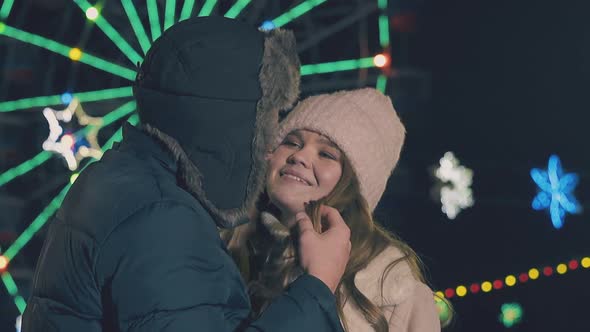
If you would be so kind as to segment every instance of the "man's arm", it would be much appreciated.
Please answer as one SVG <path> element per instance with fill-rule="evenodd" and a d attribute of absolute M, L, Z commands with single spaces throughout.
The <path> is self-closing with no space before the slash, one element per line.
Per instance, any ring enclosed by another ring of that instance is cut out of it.
<path fill-rule="evenodd" d="M 250 331 L 341 331 L 334 298 L 330 291 L 320 280 L 308 275 L 299 279 L 281 296 L 274 301 L 259 320 L 251 322 L 245 321 L 249 313 L 244 286 L 238 271 L 220 243 L 216 227 L 207 215 L 201 215 L 190 207 L 174 202 L 158 202 L 142 209 L 130 217 L 115 230 L 103 245 L 97 261 L 97 279 L 103 283 L 111 297 L 113 318 L 121 331 L 213 331 L 218 332 L 239 330 Z"/>

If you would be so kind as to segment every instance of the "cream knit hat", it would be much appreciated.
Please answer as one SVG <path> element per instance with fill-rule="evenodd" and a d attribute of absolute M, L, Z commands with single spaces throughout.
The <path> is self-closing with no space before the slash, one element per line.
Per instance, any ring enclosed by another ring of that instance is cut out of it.
<path fill-rule="evenodd" d="M 325 135 L 342 150 L 350 162 L 359 182 L 361 193 L 368 203 L 372 212 L 383 194 L 388 179 L 399 159 L 405 136 L 405 129 L 394 109 L 390 98 L 372 88 L 364 88 L 350 91 L 341 91 L 330 94 L 325 94 L 309 97 L 300 102 L 287 116 L 280 124 L 279 132 L 274 147 L 278 146 L 291 131 L 299 129 L 306 129 Z"/>

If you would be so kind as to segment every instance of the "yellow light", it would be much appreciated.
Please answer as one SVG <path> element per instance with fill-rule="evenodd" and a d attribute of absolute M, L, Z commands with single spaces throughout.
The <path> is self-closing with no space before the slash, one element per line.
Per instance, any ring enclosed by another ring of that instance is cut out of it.
<path fill-rule="evenodd" d="M 467 288 L 464 286 L 458 286 L 456 289 L 456 294 L 460 297 L 462 297 L 466 295 L 467 293 Z"/>
<path fill-rule="evenodd" d="M 95 7 L 91 7 L 86 10 L 86 17 L 90 20 L 95 21 L 98 17 L 99 14 L 98 11 Z"/>
<path fill-rule="evenodd" d="M 492 283 L 487 281 L 486 281 L 481 284 L 481 288 L 483 292 L 490 292 L 492 289 Z"/>
<path fill-rule="evenodd" d="M 537 279 L 539 276 L 539 271 L 537 269 L 533 268 L 529 270 L 528 275 L 529 273 L 529 278 L 533 280 Z"/>
<path fill-rule="evenodd" d="M 9 262 L 8 258 L 4 256 L 0 256 L 0 271 L 5 270 L 7 267 Z"/>
<path fill-rule="evenodd" d="M 590 266 L 590 257 L 584 257 L 581 261 L 581 265 L 585 268 L 589 268 Z"/>
<path fill-rule="evenodd" d="M 438 296 L 436 297 L 441 299 L 445 297 L 443 292 L 442 291 L 437 291 L 435 294 Z"/>
<path fill-rule="evenodd" d="M 559 264 L 556 269 L 559 275 L 560 274 L 565 274 L 567 272 L 567 268 L 566 264 L 562 264 L 564 263 L 560 264 Z"/>
<path fill-rule="evenodd" d="M 505 279 L 505 284 L 508 286 L 514 286 L 516 283 L 516 277 L 512 275 L 508 275 Z"/>
<path fill-rule="evenodd" d="M 382 68 L 383 67 L 387 64 L 388 60 L 388 58 L 383 54 L 378 54 L 374 57 L 373 61 L 376 67 Z"/>
<path fill-rule="evenodd" d="M 82 51 L 78 48 L 72 48 L 69 52 L 69 58 L 74 61 L 77 61 L 81 59 L 82 55 Z"/>

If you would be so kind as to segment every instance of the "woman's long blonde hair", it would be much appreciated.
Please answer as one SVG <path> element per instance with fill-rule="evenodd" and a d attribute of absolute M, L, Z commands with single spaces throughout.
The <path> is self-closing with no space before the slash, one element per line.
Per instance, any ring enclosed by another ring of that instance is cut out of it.
<path fill-rule="evenodd" d="M 332 192 L 326 197 L 307 206 L 307 212 L 311 219 L 317 232 L 321 230 L 320 204 L 328 205 L 338 210 L 351 230 L 351 246 L 350 258 L 336 293 L 338 312 L 345 325 L 344 330 L 348 331 L 343 314 L 344 303 L 351 300 L 376 332 L 388 332 L 388 323 L 381 308 L 365 296 L 356 286 L 354 280 L 357 273 L 365 268 L 377 255 L 390 246 L 396 247 L 403 253 L 402 257 L 391 262 L 381 276 L 381 288 L 383 296 L 383 282 L 391 269 L 397 264 L 405 260 L 409 265 L 415 278 L 420 281 L 425 282 L 422 270 L 422 264 L 416 253 L 403 241 L 374 222 L 371 212 L 366 201 L 360 193 L 360 187 L 349 161 L 344 157 L 342 163 L 342 176 Z M 222 235 L 244 278 L 248 282 L 254 315 L 260 314 L 271 300 L 282 293 L 285 288 L 302 273 L 297 260 L 296 236 L 291 236 L 277 241 L 261 223 L 260 218 L 255 218 L 252 222 L 229 231 L 225 231 Z M 259 211 L 269 211 L 278 216 L 275 206 L 269 203 L 267 195 L 263 194 L 259 203 Z"/>

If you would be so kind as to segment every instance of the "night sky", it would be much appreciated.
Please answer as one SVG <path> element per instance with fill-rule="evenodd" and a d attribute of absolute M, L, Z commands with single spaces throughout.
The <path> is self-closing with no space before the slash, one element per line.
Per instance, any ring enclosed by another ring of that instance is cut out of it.
<path fill-rule="evenodd" d="M 590 26 L 588 1 L 540 1 L 390 0 L 389 16 L 409 19 L 402 28 L 391 25 L 392 75 L 386 89 L 407 128 L 407 138 L 400 162 L 377 209 L 375 218 L 410 244 L 423 258 L 432 288 L 438 290 L 499 279 L 527 271 L 590 256 L 590 99 Z M 451 299 L 457 316 L 449 331 L 501 331 L 506 329 L 498 320 L 502 303 L 519 302 L 524 310 L 523 320 L 508 331 L 589 331 L 590 269 L 579 268 L 562 275 L 554 275 L 508 288 Z M 0 101 L 60 93 L 66 90 L 84 91 L 124 86 L 129 82 L 46 51 L 0 37 L 0 63 L 4 71 L 0 85 Z M 7 24 L 72 45 L 85 41 L 88 51 L 131 67 L 127 60 L 98 29 L 89 29 L 78 8 L 68 1 L 17 1 Z M 15 224 L 0 223 L 0 246 L 6 250 L 18 232 L 23 230 L 67 181 L 68 174 L 57 158 L 37 170 L 34 176 L 19 178 L 0 189 L 0 200 L 16 197 L 24 202 L 21 211 L 12 210 Z M 532 168 L 546 169 L 550 155 L 559 155 L 565 173 L 577 173 L 580 180 L 574 192 L 584 211 L 579 215 L 566 215 L 562 229 L 554 229 L 548 211 L 534 211 L 530 205 L 538 190 L 529 173 Z M 303 64 L 371 56 L 380 51 L 375 10 L 364 22 L 350 25 L 300 54 Z M 0 173 L 37 154 L 48 130 L 40 113 L 0 114 Z M 446 151 L 452 151 L 464 166 L 473 170 L 474 205 L 450 220 L 442 213 L 433 191 L 436 181 L 431 172 Z M 345 7 L 359 5 L 364 1 L 329 0 L 309 16 L 287 26 L 295 31 L 299 44 L 350 13 Z M 303 95 L 373 84 L 379 69 L 303 77 Z M 11 331 L 17 311 L 5 288 L 0 286 L 0 331 Z M 43 240 L 43 230 L 13 263 L 19 270 L 33 269 Z M 293 6 L 291 1 L 245 10 L 244 17 L 259 24 L 267 16 Z M 102 116 L 120 104 L 107 103 L 89 104 L 88 113 Z M 133 34 L 124 14 L 111 22 L 124 36 Z M 17 282 L 25 295 L 29 287 L 27 273 Z M 219 7 L 228 8 L 231 2 L 221 1 Z"/>

